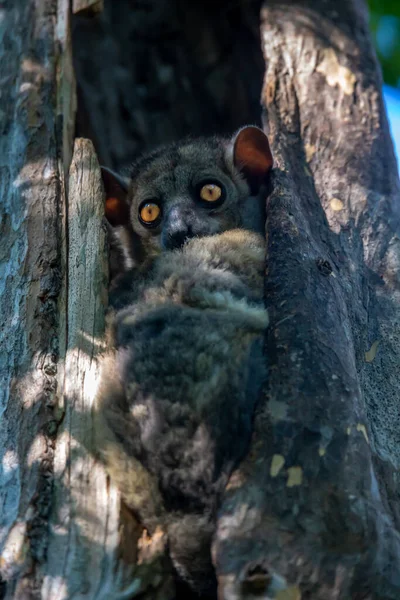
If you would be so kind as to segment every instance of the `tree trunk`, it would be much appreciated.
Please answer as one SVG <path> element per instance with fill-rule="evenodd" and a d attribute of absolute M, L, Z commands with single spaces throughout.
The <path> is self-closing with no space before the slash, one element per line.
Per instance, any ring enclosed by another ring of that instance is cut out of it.
<path fill-rule="evenodd" d="M 267 344 L 269 376 L 266 398 L 257 415 L 251 452 L 231 481 L 220 516 L 214 552 L 222 599 L 250 598 L 256 589 L 286 589 L 279 598 L 345 599 L 400 598 L 400 556 L 398 470 L 400 463 L 400 414 L 398 408 L 400 393 L 400 258 L 399 229 L 400 207 L 399 181 L 381 93 L 381 79 L 369 36 L 365 6 L 360 0 L 317 3 L 302 0 L 283 6 L 281 2 L 267 2 L 262 11 L 262 36 L 266 67 L 262 98 L 276 162 L 272 193 L 268 201 L 266 231 L 268 239 L 266 293 L 271 322 Z"/>
<path fill-rule="evenodd" d="M 18 0 L 7 8 L 1 4 L 1 149 L 0 153 L 1 183 L 1 292 L 0 296 L 1 393 L 0 449 L 2 467 L 0 471 L 1 525 L 0 534 L 2 595 L 7 598 L 37 597 L 43 581 L 49 541 L 49 520 L 53 503 L 54 461 L 57 428 L 62 416 L 59 400 L 58 376 L 59 360 L 66 320 L 60 320 L 58 300 L 62 284 L 62 221 L 59 216 L 65 213 L 64 176 L 70 159 L 74 113 L 74 87 L 69 36 L 69 9 L 67 0 L 40 2 Z"/>
<path fill-rule="evenodd" d="M 78 84 L 77 132 L 92 139 L 102 163 L 123 168 L 139 152 L 187 134 L 226 133 L 247 122 L 258 123 L 262 74 L 266 64 L 262 103 L 275 158 L 272 191 L 268 199 L 266 297 L 271 322 L 266 348 L 270 379 L 255 420 L 253 442 L 248 456 L 232 476 L 221 508 L 212 552 L 219 584 L 219 600 L 279 599 L 284 600 L 394 600 L 400 598 L 400 547 L 397 481 L 400 461 L 400 314 L 399 181 L 381 95 L 381 81 L 368 32 L 363 0 L 269 1 L 262 7 L 260 40 L 259 2 L 243 0 L 216 2 L 174 0 L 110 1 L 90 0 L 72 1 L 74 58 Z M 97 160 L 91 142 L 77 139 L 74 145 L 75 85 L 71 63 L 70 8 L 68 0 L 16 0 L 9 9 L 0 8 L 1 102 L 0 182 L 1 292 L 0 549 L 0 598 L 184 600 L 188 597 L 175 590 L 163 532 L 151 537 L 124 507 L 96 458 L 94 400 L 102 350 L 107 277 L 102 222 L 102 192 Z"/>
<path fill-rule="evenodd" d="M 96 358 L 102 342 L 106 288 L 102 196 L 100 172 L 91 143 L 77 140 L 68 185 L 65 178 L 71 160 L 75 112 L 75 87 L 71 56 L 69 4 L 66 0 L 34 2 L 21 0 L 2 13 L 2 98 L 1 119 L 3 135 L 1 145 L 1 273 L 1 345 L 0 498 L 1 598 L 16 599 L 112 598 L 123 576 L 115 570 L 120 539 L 119 494 L 109 485 L 102 467 L 93 459 L 93 402 L 98 374 Z"/>

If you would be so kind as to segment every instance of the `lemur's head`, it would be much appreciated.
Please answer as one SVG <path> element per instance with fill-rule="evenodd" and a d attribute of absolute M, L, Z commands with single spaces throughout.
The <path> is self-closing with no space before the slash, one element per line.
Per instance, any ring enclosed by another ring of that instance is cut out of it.
<path fill-rule="evenodd" d="M 106 217 L 112 227 L 130 229 L 134 236 L 138 237 L 145 252 L 157 252 L 182 246 L 186 239 L 219 233 L 237 227 L 246 226 L 245 216 L 251 209 L 250 202 L 256 203 L 255 197 L 267 180 L 273 161 L 267 137 L 260 128 L 248 126 L 241 129 L 229 140 L 217 137 L 184 140 L 158 149 L 142 157 L 133 165 L 127 178 L 122 177 L 103 167 L 102 171 L 106 192 Z"/>

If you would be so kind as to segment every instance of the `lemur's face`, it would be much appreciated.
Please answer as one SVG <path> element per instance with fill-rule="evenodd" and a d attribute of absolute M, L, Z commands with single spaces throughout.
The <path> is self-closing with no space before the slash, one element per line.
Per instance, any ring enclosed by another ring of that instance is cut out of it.
<path fill-rule="evenodd" d="M 141 240 L 145 251 L 157 252 L 181 247 L 187 239 L 219 233 L 242 225 L 243 206 L 252 193 L 256 193 L 272 166 L 272 158 L 267 138 L 259 128 L 245 127 L 231 140 L 216 138 L 191 140 L 161 148 L 139 160 L 132 168 L 123 199 L 123 217 L 114 210 L 116 206 L 115 189 L 108 193 L 106 215 L 111 224 L 130 225 L 133 231 Z"/>
<path fill-rule="evenodd" d="M 142 167 L 139 163 L 137 174 L 133 176 L 128 195 L 130 203 L 130 220 L 134 231 L 143 238 L 146 246 L 150 245 L 163 250 L 180 247 L 189 238 L 215 234 L 240 225 L 240 215 L 239 204 L 249 196 L 250 191 L 247 183 L 240 174 L 227 159 L 225 150 L 220 141 L 202 140 L 195 142 L 190 142 L 164 151 L 160 150 L 152 159 L 145 159 Z"/>

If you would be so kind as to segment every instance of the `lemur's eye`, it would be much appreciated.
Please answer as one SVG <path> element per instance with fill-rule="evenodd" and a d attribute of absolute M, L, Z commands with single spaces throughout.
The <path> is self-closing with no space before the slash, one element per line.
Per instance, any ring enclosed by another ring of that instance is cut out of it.
<path fill-rule="evenodd" d="M 139 208 L 139 218 L 142 224 L 146 226 L 156 226 L 159 222 L 161 214 L 161 210 L 158 204 L 151 202 L 146 202 L 141 204 Z"/>
<path fill-rule="evenodd" d="M 199 194 L 201 199 L 205 201 L 210 203 L 215 202 L 221 199 L 222 195 L 222 191 L 221 187 L 216 184 L 212 183 L 207 183 L 200 188 Z"/>

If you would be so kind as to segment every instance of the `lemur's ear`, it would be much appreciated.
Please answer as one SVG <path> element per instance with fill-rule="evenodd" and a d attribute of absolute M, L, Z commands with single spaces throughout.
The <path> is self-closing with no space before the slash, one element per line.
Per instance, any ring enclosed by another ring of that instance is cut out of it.
<path fill-rule="evenodd" d="M 244 175 L 250 187 L 253 194 L 257 194 L 261 185 L 265 180 L 273 165 L 273 160 L 268 139 L 264 132 L 259 128 L 255 126 L 246 126 L 238 131 L 232 139 L 233 151 L 233 160 L 234 164 Z"/>
<path fill-rule="evenodd" d="M 122 177 L 106 167 L 102 166 L 101 169 L 102 177 L 106 193 L 105 210 L 105 215 L 110 224 L 113 226 L 128 225 L 130 218 L 129 206 L 127 198 L 128 186 L 128 182 Z"/>

